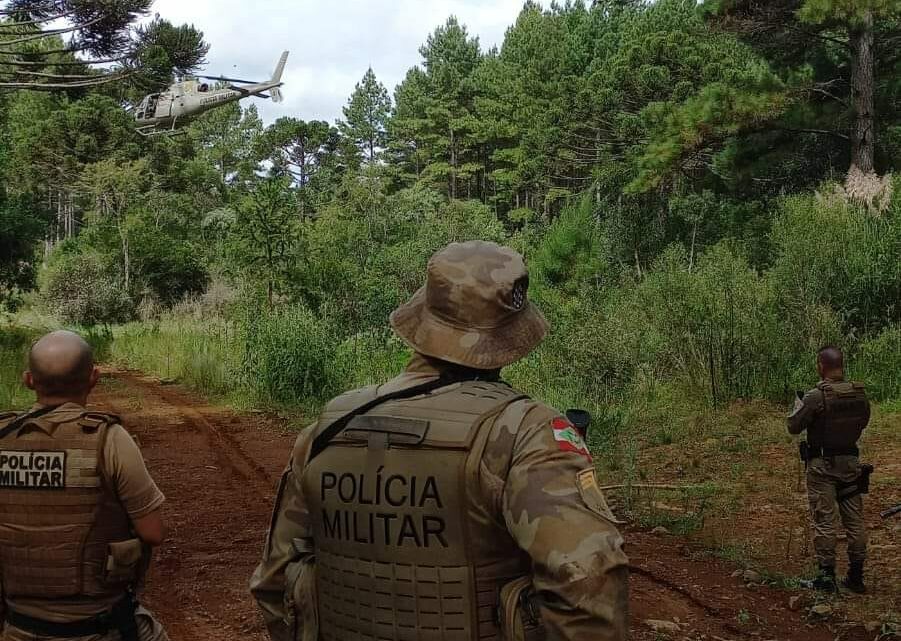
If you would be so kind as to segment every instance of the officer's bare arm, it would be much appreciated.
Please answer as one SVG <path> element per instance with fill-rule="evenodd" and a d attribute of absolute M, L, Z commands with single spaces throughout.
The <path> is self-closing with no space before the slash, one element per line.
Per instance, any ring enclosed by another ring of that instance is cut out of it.
<path fill-rule="evenodd" d="M 133 527 L 138 537 L 145 543 L 151 546 L 159 546 L 164 542 L 168 533 L 168 529 L 162 517 L 161 510 L 156 510 L 148 514 L 133 520 Z"/>

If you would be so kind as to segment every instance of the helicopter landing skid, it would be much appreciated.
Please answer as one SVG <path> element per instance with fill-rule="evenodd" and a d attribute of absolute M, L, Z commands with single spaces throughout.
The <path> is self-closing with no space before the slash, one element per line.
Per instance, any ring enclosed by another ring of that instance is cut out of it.
<path fill-rule="evenodd" d="M 137 129 L 137 132 L 144 137 L 163 136 L 169 136 L 169 137 L 181 135 L 186 135 L 187 131 L 184 129 L 171 129 L 161 130 L 154 128 L 145 128 L 141 129 Z"/>
<path fill-rule="evenodd" d="M 146 137 L 153 136 L 168 136 L 183 135 L 187 133 L 184 129 L 180 129 L 176 128 L 177 124 L 177 118 L 173 118 L 171 128 L 164 130 L 159 129 L 154 125 L 137 128 L 137 132 L 141 135 Z"/>

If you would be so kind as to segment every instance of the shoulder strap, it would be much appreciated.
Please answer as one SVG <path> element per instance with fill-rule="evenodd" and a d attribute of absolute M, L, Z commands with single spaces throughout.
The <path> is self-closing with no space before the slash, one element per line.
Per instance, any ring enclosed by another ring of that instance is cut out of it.
<path fill-rule="evenodd" d="M 307 465 L 326 449 L 334 438 L 343 431 L 353 418 L 366 413 L 380 405 L 393 400 L 405 399 L 424 394 L 470 379 L 460 379 L 450 376 L 443 376 L 425 383 L 377 397 L 344 415 L 328 426 L 314 438 L 307 460 Z"/>
<path fill-rule="evenodd" d="M 99 412 L 89 411 L 82 414 L 78 421 L 79 426 L 87 433 L 94 433 L 103 427 L 112 425 L 121 422 L 121 418 L 117 415 Z"/>
<path fill-rule="evenodd" d="M 47 406 L 31 412 L 22 415 L 0 431 L 0 440 L 5 438 L 23 426 L 27 421 L 35 419 L 50 413 L 60 407 L 58 404 L 54 406 Z"/>

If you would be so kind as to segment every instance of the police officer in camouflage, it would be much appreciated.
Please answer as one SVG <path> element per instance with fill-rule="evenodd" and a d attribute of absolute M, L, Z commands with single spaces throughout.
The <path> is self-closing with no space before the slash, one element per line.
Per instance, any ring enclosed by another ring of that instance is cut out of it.
<path fill-rule="evenodd" d="M 794 409 L 788 418 L 788 431 L 795 436 L 807 430 L 807 486 L 814 530 L 814 545 L 820 571 L 812 586 L 820 590 L 835 590 L 836 542 L 835 522 L 836 508 L 847 534 L 849 571 L 842 583 L 846 588 L 858 593 L 864 593 L 866 589 L 863 579 L 867 540 L 863 511 L 862 484 L 867 473 L 861 469 L 857 443 L 870 418 L 870 406 L 863 384 L 844 381 L 843 354 L 837 347 L 825 347 L 818 352 L 817 363 L 820 382 L 796 401 Z"/>
<path fill-rule="evenodd" d="M 316 422 L 299 436 L 280 488 L 262 560 L 251 581 L 251 590 L 260 605 L 272 640 L 333 641 L 391 639 L 432 641 L 619 640 L 627 637 L 628 562 L 615 521 L 598 486 L 591 456 L 576 428 L 557 411 L 501 382 L 500 369 L 529 354 L 545 336 L 549 325 L 527 296 L 528 276 L 522 257 L 511 249 L 484 241 L 449 245 L 430 259 L 426 285 L 390 317 L 394 330 L 416 352 L 406 370 L 388 383 L 347 393 L 330 402 Z"/>
<path fill-rule="evenodd" d="M 136 443 L 113 415 L 86 410 L 87 400 L 99 377 L 89 345 L 72 332 L 53 332 L 37 341 L 29 353 L 29 367 L 23 377 L 25 385 L 36 392 L 36 403 L 28 412 L 0 414 L 0 589 L 0 641 L 57 641 L 168 641 L 168 635 L 150 613 L 138 604 L 133 593 L 143 573 L 150 546 L 161 544 L 166 534 L 160 508 L 165 498 L 151 478 Z"/>

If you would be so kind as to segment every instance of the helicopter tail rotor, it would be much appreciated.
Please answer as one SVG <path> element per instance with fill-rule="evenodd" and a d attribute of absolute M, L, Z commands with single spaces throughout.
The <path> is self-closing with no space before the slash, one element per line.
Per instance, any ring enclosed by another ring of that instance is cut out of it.
<path fill-rule="evenodd" d="M 283 96 L 280 89 L 277 87 L 275 87 L 270 90 L 270 97 L 274 103 L 279 103 L 283 101 Z"/>

